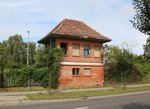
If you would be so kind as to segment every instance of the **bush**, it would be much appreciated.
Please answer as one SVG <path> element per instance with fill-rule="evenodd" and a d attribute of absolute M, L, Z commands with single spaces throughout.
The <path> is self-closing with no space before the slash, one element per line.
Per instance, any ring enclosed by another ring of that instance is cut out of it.
<path fill-rule="evenodd" d="M 34 79 L 33 74 L 34 68 L 32 67 L 24 67 L 21 69 L 16 69 L 18 68 L 14 69 L 9 69 L 7 73 L 7 80 L 9 84 L 9 86 L 26 86 L 31 84 L 31 81 L 35 80 Z"/>
<path fill-rule="evenodd" d="M 136 63 L 135 65 L 138 70 L 139 71 L 141 76 L 144 77 L 148 74 L 150 74 L 150 64 L 144 64 Z"/>
<path fill-rule="evenodd" d="M 47 87 L 48 85 L 48 80 L 49 82 L 48 77 L 49 72 L 48 67 L 44 67 L 44 68 L 35 69 L 33 74 L 34 80 L 35 81 L 39 83 L 42 87 Z"/>
<path fill-rule="evenodd" d="M 48 87 L 49 83 L 49 76 L 50 74 L 51 83 L 51 87 L 53 88 L 57 88 L 58 86 L 58 82 L 59 70 L 60 64 L 62 57 L 62 53 L 63 55 L 62 49 L 54 48 L 49 48 L 51 49 L 46 49 L 44 60 L 43 58 L 41 58 L 44 54 L 39 56 L 39 58 L 38 63 L 33 66 L 26 66 L 20 69 L 18 68 L 9 69 L 7 73 L 8 82 L 9 86 L 29 86 L 33 84 L 37 83 L 43 87 Z M 40 62 L 45 62 L 44 64 L 40 65 Z M 44 61 L 47 60 L 46 62 Z"/>
<path fill-rule="evenodd" d="M 104 57 L 105 61 L 105 80 L 107 81 L 111 81 L 122 82 L 120 83 L 125 82 L 123 83 L 128 82 L 133 82 L 141 80 L 144 75 L 142 74 L 147 74 L 143 71 L 148 70 L 146 69 L 142 71 L 141 70 L 140 71 L 141 67 L 139 64 L 138 67 L 135 63 L 136 61 L 134 57 L 135 57 L 134 54 L 132 54 L 129 50 L 125 49 L 120 49 L 119 47 L 113 46 L 108 46 L 105 52 L 105 59 Z"/>

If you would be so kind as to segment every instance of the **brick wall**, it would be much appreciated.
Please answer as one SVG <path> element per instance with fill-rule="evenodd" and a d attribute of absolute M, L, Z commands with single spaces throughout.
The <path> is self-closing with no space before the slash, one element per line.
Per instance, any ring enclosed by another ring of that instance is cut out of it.
<path fill-rule="evenodd" d="M 68 52 L 65 57 L 64 55 L 63 62 L 74 62 L 79 63 L 77 62 L 90 63 L 87 65 L 61 65 L 59 79 L 59 88 L 72 88 L 89 87 L 98 86 L 102 86 L 104 81 L 104 67 L 102 62 L 102 58 L 100 57 L 94 57 L 94 47 L 96 46 L 100 46 L 98 47 L 102 48 L 102 44 L 98 42 L 86 41 L 77 40 L 65 39 L 57 39 L 56 42 L 56 46 L 59 47 L 60 47 L 60 42 L 68 43 Z M 80 56 L 72 56 L 72 44 L 79 44 L 80 46 Z M 83 46 L 86 45 L 90 45 L 90 56 L 86 57 L 84 57 L 83 52 Z M 80 74 L 77 76 L 73 76 L 72 73 L 72 69 L 75 68 L 80 68 Z M 91 70 L 91 75 L 89 76 L 85 76 L 84 73 L 84 68 L 90 68 Z M 92 63 L 101 63 L 101 65 L 92 65 Z"/>
<path fill-rule="evenodd" d="M 102 86 L 104 81 L 104 73 L 103 66 L 99 67 L 89 66 L 61 66 L 61 72 L 59 76 L 59 88 L 74 88 L 87 87 Z M 80 68 L 80 75 L 78 76 L 72 76 L 72 68 Z M 83 70 L 85 69 L 83 68 L 91 68 L 91 76 L 84 76 Z"/>
<path fill-rule="evenodd" d="M 102 61 L 101 57 L 94 57 L 94 46 L 98 46 L 102 48 L 102 44 L 98 42 L 84 41 L 78 40 L 64 39 L 57 39 L 56 42 L 56 46 L 59 47 L 60 47 L 60 42 L 63 42 L 68 43 L 68 52 L 66 56 L 65 55 L 63 60 L 66 61 L 78 61 L 82 62 L 80 61 L 85 62 L 102 62 Z M 80 56 L 72 56 L 72 44 L 79 44 L 80 46 Z M 83 54 L 83 45 L 90 45 L 91 53 L 91 55 L 87 57 L 84 57 Z"/>

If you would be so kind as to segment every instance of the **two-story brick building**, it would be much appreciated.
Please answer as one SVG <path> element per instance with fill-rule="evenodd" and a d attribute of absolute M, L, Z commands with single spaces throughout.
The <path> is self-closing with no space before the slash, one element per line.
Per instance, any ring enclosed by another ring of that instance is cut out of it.
<path fill-rule="evenodd" d="M 111 39 L 104 36 L 97 32 L 93 29 L 81 21 L 66 19 L 65 19 L 57 25 L 54 29 L 43 38 L 37 42 L 40 43 L 47 45 L 45 46 L 50 46 L 50 45 L 54 47 L 63 48 L 65 52 L 65 56 L 63 57 L 63 61 L 61 62 L 60 75 L 58 81 L 59 79 L 59 88 L 68 88 L 87 87 L 98 86 L 102 86 L 104 81 L 104 65 L 102 59 L 101 53 L 103 49 L 103 43 L 105 43 L 111 41 Z"/>

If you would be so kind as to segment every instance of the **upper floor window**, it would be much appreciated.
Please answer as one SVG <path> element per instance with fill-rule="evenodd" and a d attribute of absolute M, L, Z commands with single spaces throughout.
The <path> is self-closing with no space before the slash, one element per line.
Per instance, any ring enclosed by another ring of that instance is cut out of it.
<path fill-rule="evenodd" d="M 68 47 L 68 43 L 64 43 L 62 42 L 61 41 L 60 46 L 64 51 L 65 56 L 67 53 Z"/>
<path fill-rule="evenodd" d="M 94 57 L 100 57 L 100 47 L 94 47 Z"/>
<path fill-rule="evenodd" d="M 73 44 L 72 46 L 72 50 L 73 56 L 79 56 L 80 54 L 80 46 L 76 44 Z"/>
<path fill-rule="evenodd" d="M 88 45 L 84 45 L 84 51 L 83 52 L 84 56 L 89 56 L 90 54 L 90 46 Z"/>

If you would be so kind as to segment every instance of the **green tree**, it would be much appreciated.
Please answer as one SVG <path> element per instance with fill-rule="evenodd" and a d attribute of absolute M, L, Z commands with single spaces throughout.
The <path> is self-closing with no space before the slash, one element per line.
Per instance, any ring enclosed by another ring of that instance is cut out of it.
<path fill-rule="evenodd" d="M 45 87 L 47 87 L 49 84 L 49 87 L 56 88 L 58 87 L 58 82 L 59 70 L 60 64 L 63 54 L 63 53 L 62 49 L 58 48 L 50 47 L 46 48 L 42 45 L 38 45 L 36 55 L 36 65 L 35 65 L 38 70 L 36 71 L 39 73 L 35 74 L 40 76 L 37 76 L 36 80 L 41 80 L 40 84 Z M 48 70 L 46 69 L 49 68 Z M 42 73 L 39 72 L 44 72 Z"/>
<path fill-rule="evenodd" d="M 20 68 L 22 66 L 23 62 L 23 57 L 24 57 L 23 53 L 25 50 L 24 46 L 23 45 L 23 40 L 21 35 L 15 34 L 17 35 L 11 36 L 10 36 L 8 40 L 6 42 L 7 52 L 9 63 L 9 67 L 18 68 Z"/>
<path fill-rule="evenodd" d="M 39 45 L 37 46 L 36 55 L 36 66 L 37 68 L 46 67 L 48 66 L 48 52 L 44 46 L 45 45 Z"/>
<path fill-rule="evenodd" d="M 144 46 L 144 54 L 145 62 L 150 64 L 150 35 L 147 39 L 146 44 Z"/>
<path fill-rule="evenodd" d="M 6 84 L 6 77 L 4 69 L 5 69 L 7 63 L 6 54 L 6 50 L 5 46 L 1 43 L 0 44 L 0 88 L 3 87 L 1 88 L 5 88 Z"/>
<path fill-rule="evenodd" d="M 134 19 L 130 21 L 132 22 L 134 27 L 143 33 L 148 34 L 146 35 L 150 35 L 150 0 L 133 0 L 134 10 L 135 8 L 136 14 L 133 18 Z"/>
<path fill-rule="evenodd" d="M 141 32 L 146 34 L 149 35 L 147 39 L 146 44 L 144 46 L 144 59 L 143 61 L 143 57 L 140 57 L 142 60 L 143 65 L 139 65 L 141 66 L 138 68 L 142 68 L 138 71 L 144 71 L 142 70 L 144 66 L 148 66 L 146 65 L 147 63 L 149 67 L 150 59 L 150 0 L 133 0 L 133 5 L 136 12 L 136 15 L 134 16 L 132 21 L 130 21 L 134 24 L 132 25 Z M 138 64 L 140 64 L 139 62 Z"/>
<path fill-rule="evenodd" d="M 48 57 L 49 59 L 48 58 L 49 62 L 49 88 L 51 86 L 53 88 L 57 88 L 58 86 L 58 78 L 59 74 L 60 64 L 62 60 L 63 52 L 63 50 L 59 48 L 56 48 L 50 47 L 48 51 L 49 51 Z"/>
<path fill-rule="evenodd" d="M 20 68 L 25 65 L 26 65 L 27 55 L 27 43 L 23 42 L 23 39 L 21 35 L 15 34 L 17 35 L 11 36 L 8 38 L 9 39 L 3 42 L 6 47 L 7 47 L 7 51 L 8 61 L 9 62 L 8 67 L 15 68 Z M 29 64 L 32 65 L 35 63 L 36 48 L 36 44 L 34 42 L 30 42 L 29 45 Z"/>
<path fill-rule="evenodd" d="M 30 42 L 29 45 L 29 64 L 32 65 L 35 63 L 35 60 L 36 56 L 35 58 L 36 54 L 36 43 L 32 42 Z"/>
<path fill-rule="evenodd" d="M 134 56 L 128 49 L 122 48 L 122 49 L 117 46 L 105 46 L 104 63 L 105 61 L 105 80 L 108 81 L 114 81 L 124 83 L 134 81 L 140 79 L 141 76 L 138 70 L 135 65 L 135 60 Z"/>

